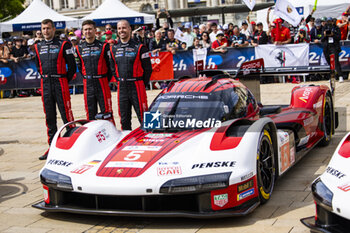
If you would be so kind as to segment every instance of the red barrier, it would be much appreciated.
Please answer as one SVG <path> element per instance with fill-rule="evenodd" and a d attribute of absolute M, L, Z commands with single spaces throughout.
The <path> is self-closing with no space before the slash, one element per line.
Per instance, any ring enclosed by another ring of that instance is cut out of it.
<path fill-rule="evenodd" d="M 162 80 L 170 80 L 174 79 L 173 62 L 173 54 L 170 52 L 161 52 L 154 54 L 150 54 L 150 55 L 152 66 L 153 71 L 151 77 L 151 81 Z"/>

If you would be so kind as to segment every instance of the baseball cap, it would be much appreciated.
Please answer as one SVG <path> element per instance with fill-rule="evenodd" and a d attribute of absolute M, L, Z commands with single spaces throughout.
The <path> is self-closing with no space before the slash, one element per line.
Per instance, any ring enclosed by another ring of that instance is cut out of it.
<path fill-rule="evenodd" d="M 326 21 L 332 21 L 334 19 L 332 17 L 328 17 Z"/>
<path fill-rule="evenodd" d="M 327 17 L 322 17 L 321 20 L 321 22 L 323 22 L 327 21 Z"/>
<path fill-rule="evenodd" d="M 256 26 L 257 24 L 257 26 L 262 25 L 264 24 L 261 22 L 257 22 Z"/>
<path fill-rule="evenodd" d="M 107 35 L 112 35 L 112 31 L 108 30 L 104 33 Z"/>
<path fill-rule="evenodd" d="M 60 33 L 60 38 L 63 39 L 67 38 L 66 37 L 66 36 L 63 32 L 61 35 Z"/>
<path fill-rule="evenodd" d="M 29 39 L 27 42 L 28 46 L 34 45 L 35 44 L 35 40 L 33 39 Z"/>
<path fill-rule="evenodd" d="M 278 18 L 274 20 L 273 23 L 275 24 L 282 23 L 282 19 Z"/>
<path fill-rule="evenodd" d="M 71 36 L 75 34 L 73 32 L 68 32 L 70 33 L 67 35 Z"/>
<path fill-rule="evenodd" d="M 248 22 L 244 20 L 242 23 L 242 25 L 248 25 Z"/>
<path fill-rule="evenodd" d="M 318 17 L 315 21 L 315 26 L 321 26 L 321 19 L 319 18 Z"/>
<path fill-rule="evenodd" d="M 16 36 L 12 38 L 14 39 L 13 40 L 15 41 L 22 40 L 22 38 Z"/>
<path fill-rule="evenodd" d="M 69 39 L 72 41 L 73 40 L 77 40 L 77 37 L 76 36 L 73 36 Z"/>
<path fill-rule="evenodd" d="M 216 35 L 217 36 L 221 35 L 224 36 L 224 33 L 222 31 L 218 31 Z"/>
<path fill-rule="evenodd" d="M 187 22 L 186 24 L 185 22 L 184 28 L 187 29 L 191 28 L 191 23 Z"/>
<path fill-rule="evenodd" d="M 199 26 L 198 25 L 194 25 L 193 28 L 195 29 L 199 29 Z"/>
<path fill-rule="evenodd" d="M 0 37 L 0 44 L 4 44 L 3 38 L 2 40 Z"/>
<path fill-rule="evenodd" d="M 228 30 L 229 26 L 228 28 L 228 24 L 224 24 L 223 27 L 224 30 Z"/>
<path fill-rule="evenodd" d="M 255 21 L 253 21 L 252 20 L 251 25 L 256 25 Z"/>
<path fill-rule="evenodd" d="M 344 12 L 343 11 L 342 16 L 348 16 L 350 14 L 348 12 Z"/>

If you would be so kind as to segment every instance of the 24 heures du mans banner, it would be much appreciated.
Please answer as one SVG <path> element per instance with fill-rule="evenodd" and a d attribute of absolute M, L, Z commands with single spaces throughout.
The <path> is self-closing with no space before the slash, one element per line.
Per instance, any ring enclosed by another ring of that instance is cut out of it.
<path fill-rule="evenodd" d="M 265 62 L 265 66 L 269 67 L 308 66 L 321 66 L 326 64 L 324 60 L 322 45 L 318 44 L 309 44 L 295 45 L 291 44 L 286 46 L 264 45 L 257 48 L 251 47 L 237 49 L 233 48 L 229 48 L 226 53 L 220 53 L 208 52 L 206 58 L 205 69 L 237 69 L 242 63 L 256 58 L 263 57 Z M 151 81 L 156 81 L 177 79 L 182 76 L 195 76 L 195 71 L 193 53 L 192 51 L 179 51 L 174 55 L 169 52 L 161 52 L 157 54 L 150 54 L 152 64 L 153 72 L 151 77 Z M 40 76 L 37 71 L 34 60 L 24 60 L 18 63 L 11 62 L 7 63 L 0 63 L 0 90 L 36 88 L 40 87 Z M 342 49 L 339 55 L 340 62 L 343 70 L 350 71 L 350 41 L 344 41 L 342 44 Z M 82 78 L 80 73 L 77 73 L 77 78 L 70 82 L 71 85 L 82 85 Z"/>

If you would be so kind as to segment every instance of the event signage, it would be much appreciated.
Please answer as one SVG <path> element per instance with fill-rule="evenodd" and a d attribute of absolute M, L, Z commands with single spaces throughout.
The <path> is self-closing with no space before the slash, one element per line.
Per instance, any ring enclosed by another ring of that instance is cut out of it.
<path fill-rule="evenodd" d="M 183 76 L 196 76 L 195 65 L 193 51 L 179 51 L 175 54 L 171 54 L 170 52 L 159 52 L 161 53 L 151 55 L 152 67 L 154 71 L 151 77 L 151 81 L 170 80 L 179 78 Z M 34 60 L 23 60 L 18 63 L 11 62 L 7 63 L 0 63 L 0 89 L 5 90 L 35 88 L 40 87 L 40 78 Z M 222 53 L 208 52 L 204 64 L 204 69 L 217 69 L 236 70 L 245 62 L 256 59 L 254 47 L 249 47 L 245 48 L 229 48 L 226 53 Z M 310 67 L 328 65 L 323 54 L 322 44 L 309 44 L 308 61 L 300 58 L 303 62 L 308 63 Z M 339 60 L 343 71 L 350 71 L 350 42 L 344 41 L 346 42 L 342 42 L 341 51 L 339 54 Z M 77 73 L 76 78 L 69 83 L 72 85 L 82 85 L 82 77 L 80 73 Z M 302 51 L 297 52 L 294 45 L 288 45 L 284 47 L 294 48 L 293 53 L 298 54 Z M 264 59 L 265 67 L 269 67 L 267 65 L 268 59 Z M 302 53 L 306 53 L 304 48 Z M 281 66 L 279 65 L 274 68 L 278 68 Z M 298 57 L 301 55 L 295 55 Z"/>
<path fill-rule="evenodd" d="M 309 44 L 305 43 L 300 44 L 291 44 L 287 46 L 270 45 L 262 45 L 255 47 L 255 58 L 263 58 L 265 62 L 265 67 L 289 67 L 294 66 L 292 67 L 303 66 L 309 66 Z"/>
<path fill-rule="evenodd" d="M 142 16 L 138 17 L 134 17 L 118 18 L 111 18 L 97 19 L 93 19 L 93 20 L 96 24 L 97 27 L 104 26 L 108 24 L 116 24 L 120 21 L 123 20 L 127 20 L 131 25 L 138 24 L 144 24 L 144 17 Z"/>
<path fill-rule="evenodd" d="M 13 31 L 26 31 L 41 30 L 41 23 L 26 23 L 22 24 L 14 24 L 12 25 L 13 29 Z M 65 29 L 66 27 L 66 23 L 63 21 L 58 21 L 53 23 L 55 23 L 56 30 L 57 29 Z"/>

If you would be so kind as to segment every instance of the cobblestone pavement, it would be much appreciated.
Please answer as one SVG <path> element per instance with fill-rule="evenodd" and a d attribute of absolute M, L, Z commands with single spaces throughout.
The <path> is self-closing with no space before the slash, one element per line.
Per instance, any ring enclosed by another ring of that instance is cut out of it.
<path fill-rule="evenodd" d="M 45 163 L 36 159 L 47 150 L 46 130 L 40 97 L 31 97 L 29 98 L 1 99 L 0 104 L 0 232 L 90 232 L 123 232 L 134 233 L 163 232 L 178 233 L 197 232 L 201 233 L 224 232 L 310 232 L 299 222 L 299 218 L 314 215 L 314 209 L 310 187 L 311 182 L 324 171 L 336 146 L 346 132 L 339 132 L 335 134 L 330 146 L 323 148 L 317 147 L 303 159 L 277 182 L 271 200 L 266 204 L 257 208 L 253 213 L 245 217 L 202 220 L 175 218 L 162 219 L 152 218 L 135 218 L 80 215 L 61 213 L 48 213 L 32 208 L 31 205 L 43 199 L 42 189 L 39 181 L 38 172 Z M 263 104 L 288 104 L 294 84 L 266 84 L 261 86 Z M 350 82 L 337 84 L 336 95 L 336 107 L 346 107 L 350 104 Z M 71 97 L 75 119 L 85 118 L 83 99 L 83 95 L 76 95 Z M 153 100 L 159 91 L 148 91 L 148 97 L 149 101 Z M 113 108 L 117 114 L 116 94 L 113 92 Z M 344 119 L 340 123 L 349 122 L 349 112 L 344 111 Z M 138 125 L 135 115 L 133 121 L 134 128 Z"/>

